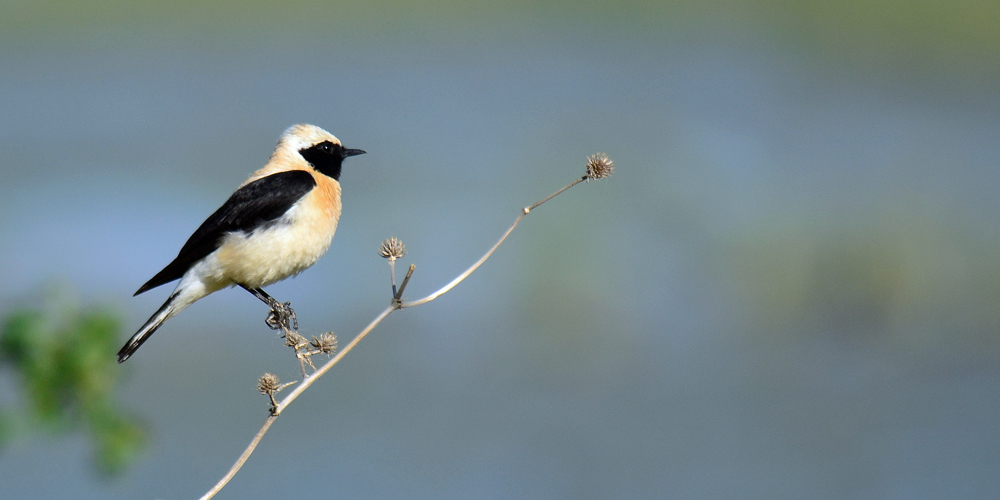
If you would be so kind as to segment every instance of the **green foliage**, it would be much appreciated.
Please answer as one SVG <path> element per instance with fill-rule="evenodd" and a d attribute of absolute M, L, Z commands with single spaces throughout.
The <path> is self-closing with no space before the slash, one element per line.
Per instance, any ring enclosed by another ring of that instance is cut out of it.
<path fill-rule="evenodd" d="M 121 373 L 114 356 L 119 338 L 119 323 L 115 316 L 105 311 L 83 313 L 63 307 L 47 310 L 26 308 L 9 314 L 0 333 L 0 366 L 12 369 L 19 379 L 24 407 L 14 412 L 0 410 L 0 445 L 23 434 L 38 431 L 61 433 L 82 430 L 89 433 L 95 448 L 94 464 L 102 474 L 113 475 L 122 472 L 138 455 L 146 443 L 146 432 L 136 418 L 124 412 L 114 404 L 113 394 Z"/>

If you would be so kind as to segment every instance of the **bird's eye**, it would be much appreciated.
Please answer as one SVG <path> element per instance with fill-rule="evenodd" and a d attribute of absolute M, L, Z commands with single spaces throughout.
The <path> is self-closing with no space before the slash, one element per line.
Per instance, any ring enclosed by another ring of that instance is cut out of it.
<path fill-rule="evenodd" d="M 332 153 L 334 148 L 332 144 L 328 142 L 324 142 L 321 146 L 320 149 L 325 153 L 330 154 Z"/>

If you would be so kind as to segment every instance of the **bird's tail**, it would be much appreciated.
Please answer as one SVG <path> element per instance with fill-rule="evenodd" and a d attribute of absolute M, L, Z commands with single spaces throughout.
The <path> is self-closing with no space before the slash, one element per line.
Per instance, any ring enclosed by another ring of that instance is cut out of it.
<path fill-rule="evenodd" d="M 118 363 L 122 363 L 130 357 L 164 322 L 178 311 L 174 304 L 178 294 L 176 291 L 166 301 L 147 321 L 126 343 L 117 354 L 117 359 Z"/>

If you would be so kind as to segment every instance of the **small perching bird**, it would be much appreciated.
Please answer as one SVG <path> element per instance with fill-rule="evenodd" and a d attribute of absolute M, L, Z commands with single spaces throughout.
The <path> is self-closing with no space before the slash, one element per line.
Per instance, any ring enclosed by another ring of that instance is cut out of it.
<path fill-rule="evenodd" d="M 360 149 L 345 149 L 337 138 L 317 126 L 303 124 L 293 126 L 285 131 L 266 165 L 254 173 L 234 192 L 230 198 L 197 229 L 184 245 L 175 259 L 140 288 L 135 295 L 178 279 L 179 283 L 166 301 L 118 352 L 118 363 L 124 362 L 166 321 L 199 299 L 223 288 L 239 285 L 275 309 L 282 306 L 261 289 L 265 286 L 295 275 L 313 265 L 329 249 L 341 212 L 341 188 L 339 182 L 342 163 L 345 158 L 366 153 Z"/>

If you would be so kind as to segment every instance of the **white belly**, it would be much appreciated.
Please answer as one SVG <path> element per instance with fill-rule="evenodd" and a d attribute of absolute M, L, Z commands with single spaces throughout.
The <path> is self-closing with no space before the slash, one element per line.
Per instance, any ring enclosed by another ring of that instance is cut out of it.
<path fill-rule="evenodd" d="M 313 265 L 329 248 L 337 226 L 337 218 L 323 210 L 305 209 L 310 206 L 311 196 L 315 193 L 310 193 L 294 206 L 280 219 L 251 233 L 232 233 L 226 236 L 222 245 L 214 254 L 216 262 L 213 277 L 205 276 L 222 287 L 234 284 L 241 284 L 253 288 L 262 287 L 295 275 Z"/>

